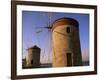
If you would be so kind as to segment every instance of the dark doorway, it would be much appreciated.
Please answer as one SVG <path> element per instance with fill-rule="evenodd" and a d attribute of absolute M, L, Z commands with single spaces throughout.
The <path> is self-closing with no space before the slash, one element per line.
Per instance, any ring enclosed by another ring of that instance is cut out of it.
<path fill-rule="evenodd" d="M 33 64 L 33 60 L 31 60 L 31 64 Z"/>
<path fill-rule="evenodd" d="M 72 53 L 67 53 L 66 55 L 67 61 L 67 65 L 68 67 L 72 66 Z"/>

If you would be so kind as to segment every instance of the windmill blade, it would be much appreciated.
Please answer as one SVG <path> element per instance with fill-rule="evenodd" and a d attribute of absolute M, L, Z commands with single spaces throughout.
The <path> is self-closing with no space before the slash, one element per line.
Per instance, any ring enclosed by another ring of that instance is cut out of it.
<path fill-rule="evenodd" d="M 36 33 L 44 32 L 42 31 L 44 30 L 40 30 L 36 31 Z"/>
<path fill-rule="evenodd" d="M 42 28 L 47 29 L 51 29 L 51 27 L 35 27 L 35 29 L 44 29 Z"/>
<path fill-rule="evenodd" d="M 48 60 L 47 58 L 48 62 L 50 62 L 51 56 L 52 47 L 52 43 L 50 42 L 52 42 L 51 37 L 51 32 L 52 34 L 51 29 L 48 34 L 48 40 L 49 38 L 48 43 L 48 52 L 47 50 L 48 54 Z"/>
<path fill-rule="evenodd" d="M 58 31 L 53 31 L 61 35 L 65 36 L 67 35 Z"/>
<path fill-rule="evenodd" d="M 47 27 L 47 26 L 43 27 L 35 27 L 35 29 L 39 29 Z"/>

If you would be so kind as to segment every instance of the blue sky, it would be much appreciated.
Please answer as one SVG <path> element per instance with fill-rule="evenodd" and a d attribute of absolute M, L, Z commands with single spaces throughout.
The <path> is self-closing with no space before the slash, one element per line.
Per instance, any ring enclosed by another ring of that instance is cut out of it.
<path fill-rule="evenodd" d="M 23 37 L 23 56 L 24 58 L 27 53 L 27 48 L 31 47 L 35 45 L 36 45 L 41 48 L 41 62 L 48 62 L 47 59 L 48 61 L 48 56 L 50 53 L 49 61 L 51 62 L 52 60 L 51 55 L 51 51 L 49 51 L 51 40 L 50 41 L 51 37 L 51 32 L 44 28 L 38 28 L 41 27 L 47 27 L 49 22 L 48 22 L 49 20 L 48 15 L 49 17 L 48 12 L 44 12 L 28 11 L 22 11 L 22 19 L 23 35 L 22 33 Z M 54 12 L 50 13 L 49 11 L 50 16 L 51 14 L 51 19 L 50 24 L 57 19 L 64 17 L 74 18 L 75 19 L 79 22 L 79 26 L 80 38 L 81 46 L 82 56 L 83 60 L 89 60 L 89 14 L 84 14 L 80 13 L 82 14 L 76 13 L 62 13 Z M 36 33 L 39 31 L 41 31 L 40 33 Z"/>

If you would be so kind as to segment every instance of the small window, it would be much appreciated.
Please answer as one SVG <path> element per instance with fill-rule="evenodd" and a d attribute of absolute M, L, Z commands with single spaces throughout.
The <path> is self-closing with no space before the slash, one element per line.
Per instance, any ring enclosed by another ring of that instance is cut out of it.
<path fill-rule="evenodd" d="M 70 27 L 67 27 L 67 33 L 70 33 Z"/>

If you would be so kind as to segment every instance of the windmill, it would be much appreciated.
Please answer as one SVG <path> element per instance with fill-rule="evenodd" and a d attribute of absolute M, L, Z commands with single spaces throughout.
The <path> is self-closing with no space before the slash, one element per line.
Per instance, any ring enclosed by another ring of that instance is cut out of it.
<path fill-rule="evenodd" d="M 52 52 L 53 56 L 53 67 L 66 67 L 77 66 L 81 66 L 82 64 L 81 48 L 80 44 L 79 31 L 79 25 L 78 21 L 77 21 L 74 19 L 73 18 L 63 17 L 64 18 L 60 18 L 57 20 L 52 24 L 52 31 L 53 29 L 52 33 L 52 37 L 53 41 L 52 39 L 53 45 L 53 54 Z"/>
<path fill-rule="evenodd" d="M 50 59 L 50 52 L 51 47 L 53 47 L 52 50 L 53 54 L 52 52 L 53 57 L 52 55 L 53 58 L 52 59 L 53 67 L 60 67 L 73 66 L 77 65 L 78 66 L 82 65 L 82 61 L 81 52 L 80 45 L 78 26 L 79 26 L 77 21 L 71 18 L 65 18 L 67 17 L 60 18 L 54 21 L 51 28 L 51 13 L 48 13 L 48 15 L 47 26 L 45 27 L 46 26 L 42 27 L 38 27 L 38 28 L 42 29 L 38 31 L 37 34 L 42 32 L 45 28 L 46 29 L 48 30 L 48 37 L 50 38 L 48 42 L 49 47 L 48 48 L 48 62 Z M 51 34 L 52 32 L 52 36 L 51 38 Z M 52 44 L 54 45 L 51 45 Z"/>

